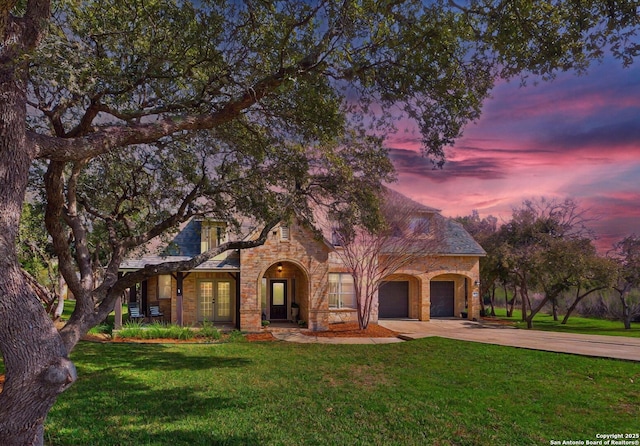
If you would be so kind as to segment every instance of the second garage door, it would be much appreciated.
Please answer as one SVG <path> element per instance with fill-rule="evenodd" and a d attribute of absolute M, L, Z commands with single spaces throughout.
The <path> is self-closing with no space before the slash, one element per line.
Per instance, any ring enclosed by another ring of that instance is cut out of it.
<path fill-rule="evenodd" d="M 454 317 L 454 281 L 432 281 L 430 287 L 430 296 L 431 300 L 430 315 L 432 317 Z"/>
<path fill-rule="evenodd" d="M 408 317 L 408 299 L 409 285 L 408 281 L 390 281 L 388 282 L 383 282 L 379 289 L 379 318 L 404 318 Z"/>

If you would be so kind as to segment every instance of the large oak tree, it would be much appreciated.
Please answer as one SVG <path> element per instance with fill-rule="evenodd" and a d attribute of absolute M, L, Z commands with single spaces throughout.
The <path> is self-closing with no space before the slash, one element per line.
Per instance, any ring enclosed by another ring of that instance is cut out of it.
<path fill-rule="evenodd" d="M 481 106 L 496 78 L 512 76 L 524 71 L 548 77 L 557 69 L 582 69 L 609 48 L 628 64 L 636 54 L 637 5 L 632 1 L 562 1 L 552 2 L 475 0 L 464 2 L 379 1 L 369 0 L 267 2 L 258 0 L 146 1 L 0 0 L 0 325 L 0 344 L 7 378 L 0 396 L 0 444 L 42 444 L 44 420 L 56 397 L 73 383 L 77 375 L 69 354 L 84 332 L 104 318 L 123 289 L 153 274 L 191 268 L 215 254 L 210 251 L 187 262 L 144 269 L 118 278 L 117 267 L 128 252 L 195 215 L 229 218 L 250 214 L 263 231 L 289 212 L 304 212 L 313 199 L 371 203 L 371 195 L 391 173 L 381 137 L 394 130 L 394 119 L 403 115 L 416 121 L 423 135 L 424 153 L 442 161 L 442 148 L 459 136 L 463 125 L 479 116 Z M 65 327 L 57 331 L 20 271 L 15 243 L 30 173 L 46 204 L 46 223 L 62 273 L 77 299 L 76 309 Z M 261 242 L 230 241 L 220 248 L 239 249 Z"/>

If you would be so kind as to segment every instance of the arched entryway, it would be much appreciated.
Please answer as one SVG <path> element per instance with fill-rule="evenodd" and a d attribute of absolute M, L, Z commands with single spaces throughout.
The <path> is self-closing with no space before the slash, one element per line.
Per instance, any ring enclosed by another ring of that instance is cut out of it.
<path fill-rule="evenodd" d="M 388 276 L 381 284 L 378 290 L 378 318 L 419 318 L 420 314 L 420 281 L 414 276 L 402 274 Z"/>
<path fill-rule="evenodd" d="M 432 278 L 429 283 L 430 313 L 430 318 L 468 317 L 466 316 L 471 313 L 471 279 L 463 275 L 455 274 L 444 274 Z"/>
<path fill-rule="evenodd" d="M 274 263 L 266 270 L 261 279 L 260 301 L 261 315 L 262 320 L 277 322 L 308 320 L 309 308 L 309 282 L 306 270 L 299 263 L 288 260 L 283 260 Z"/>

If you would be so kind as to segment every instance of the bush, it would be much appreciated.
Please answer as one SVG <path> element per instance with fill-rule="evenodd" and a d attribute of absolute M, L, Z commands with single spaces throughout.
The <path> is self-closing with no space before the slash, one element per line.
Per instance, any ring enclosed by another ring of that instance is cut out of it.
<path fill-rule="evenodd" d="M 89 331 L 90 334 L 106 334 L 111 335 L 113 330 L 113 324 L 103 323 L 91 328 Z"/>
<path fill-rule="evenodd" d="M 133 320 L 129 320 L 123 324 L 122 329 L 118 332 L 118 336 L 122 338 L 142 338 L 143 327 L 142 326 L 142 322 L 137 321 Z"/>
<path fill-rule="evenodd" d="M 211 322 L 205 321 L 200 329 L 196 334 L 197 337 L 202 338 L 209 338 L 215 340 L 219 340 L 221 337 L 221 333 Z"/>

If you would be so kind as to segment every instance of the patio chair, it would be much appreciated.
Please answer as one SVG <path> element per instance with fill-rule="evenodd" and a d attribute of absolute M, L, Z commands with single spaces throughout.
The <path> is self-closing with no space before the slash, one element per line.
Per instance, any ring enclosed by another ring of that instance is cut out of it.
<path fill-rule="evenodd" d="M 139 307 L 137 303 L 129 303 L 128 306 L 129 318 L 135 320 L 144 320 L 145 316 L 144 313 L 141 312 Z"/>
<path fill-rule="evenodd" d="M 164 314 L 160 311 L 160 306 L 158 305 L 152 305 L 149 307 L 150 317 L 153 321 L 157 318 L 163 318 Z"/>

